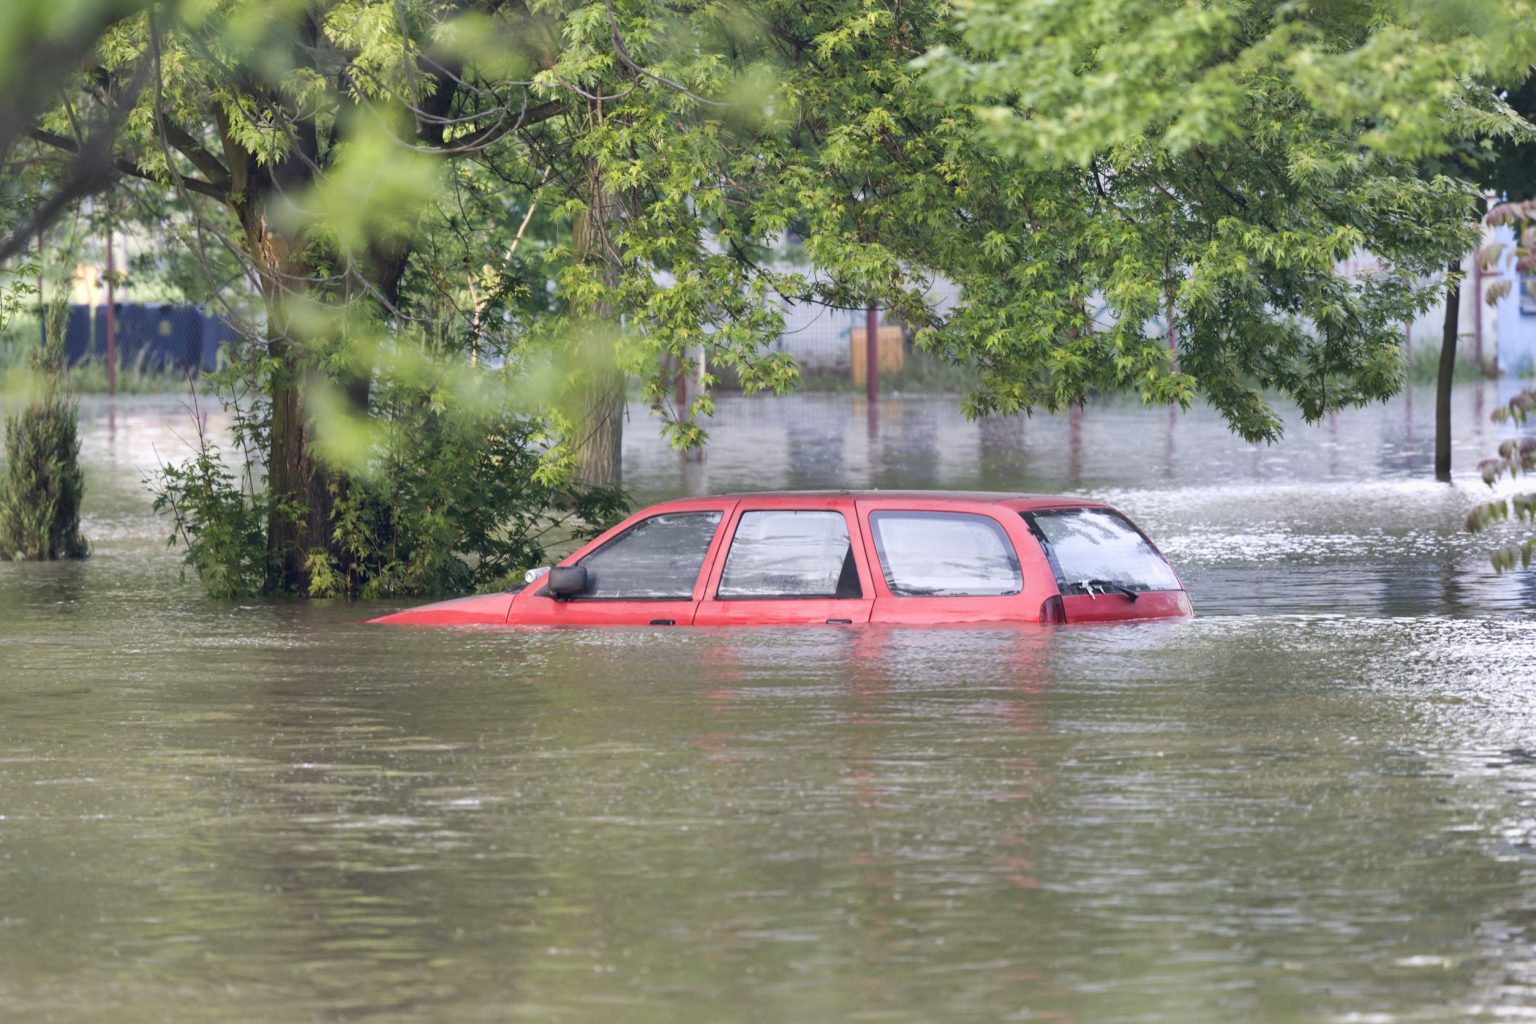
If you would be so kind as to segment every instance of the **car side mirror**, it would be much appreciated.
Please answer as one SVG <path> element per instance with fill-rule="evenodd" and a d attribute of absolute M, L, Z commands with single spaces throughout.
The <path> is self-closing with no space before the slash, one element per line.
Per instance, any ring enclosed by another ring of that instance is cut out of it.
<path fill-rule="evenodd" d="M 585 591 L 588 585 L 588 569 L 582 565 L 551 568 L 546 577 L 549 594 L 559 600 L 567 599 Z"/>

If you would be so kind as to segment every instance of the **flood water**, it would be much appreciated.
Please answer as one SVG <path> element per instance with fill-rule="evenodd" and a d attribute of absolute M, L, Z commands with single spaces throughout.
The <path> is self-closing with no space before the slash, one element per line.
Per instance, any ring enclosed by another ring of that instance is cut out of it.
<path fill-rule="evenodd" d="M 967 423 L 945 398 L 887 399 L 874 414 L 848 395 L 721 401 L 709 454 L 693 463 L 666 450 L 634 409 L 624 457 L 637 497 L 779 487 L 920 486 L 1081 493 L 1111 499 L 1145 525 L 1184 576 L 1199 614 L 1191 623 L 1096 628 L 459 632 L 368 627 L 359 620 L 399 604 L 211 602 L 181 572 L 139 479 L 195 430 L 175 398 L 88 401 L 82 408 L 92 560 L 79 564 L 0 564 L 0 1019 L 7 1021 L 788 1021 L 1502 1021 L 1536 1016 L 1536 582 L 1494 575 L 1461 518 L 1484 489 L 1471 468 L 1496 445 L 1495 386 L 1472 385 L 1456 394 L 1458 484 L 1430 483 L 1432 398 L 1424 389 L 1257 448 L 1228 436 L 1216 416 L 1109 404 L 1069 417 Z"/>

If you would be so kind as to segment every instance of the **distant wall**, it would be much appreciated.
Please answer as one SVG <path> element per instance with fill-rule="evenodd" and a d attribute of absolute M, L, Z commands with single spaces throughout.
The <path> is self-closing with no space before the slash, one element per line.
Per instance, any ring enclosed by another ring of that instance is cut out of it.
<path fill-rule="evenodd" d="M 792 303 L 781 299 L 784 329 L 772 348 L 791 354 L 806 373 L 847 376 L 851 374 L 851 336 L 856 330 L 861 340 L 866 323 L 866 310 L 835 309 L 805 302 Z M 928 297 L 941 311 L 948 312 L 958 299 L 958 287 L 942 279 L 931 286 Z M 881 324 L 890 323 L 881 312 Z"/>
<path fill-rule="evenodd" d="M 1490 232 L 1491 239 L 1506 243 L 1507 248 L 1494 273 L 1485 275 L 1485 283 L 1502 280 L 1511 281 L 1512 287 L 1495 305 L 1498 366 L 1501 375 L 1524 377 L 1536 376 L 1536 279 L 1531 275 L 1520 275 L 1514 270 L 1513 232 L 1507 225 Z"/>
<path fill-rule="evenodd" d="M 216 369 L 221 348 L 233 340 L 236 334 L 226 321 L 193 306 L 119 303 L 115 305 L 118 365 L 156 372 L 201 372 Z M 64 340 L 66 363 L 72 365 L 90 359 L 103 360 L 106 352 L 106 306 L 71 305 Z"/>

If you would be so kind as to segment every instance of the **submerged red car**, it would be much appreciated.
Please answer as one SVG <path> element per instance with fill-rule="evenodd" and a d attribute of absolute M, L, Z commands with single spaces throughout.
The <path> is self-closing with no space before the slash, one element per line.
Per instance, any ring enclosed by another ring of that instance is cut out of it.
<path fill-rule="evenodd" d="M 548 571 L 534 570 L 527 584 L 513 591 L 438 602 L 372 619 L 377 623 L 426 625 L 639 626 L 1022 622 L 1065 623 L 1189 617 L 1193 609 L 1178 577 L 1146 535 L 1124 515 L 1104 503 L 1070 498 L 981 493 L 852 491 L 844 492 L 771 492 L 682 499 L 651 506 L 609 530 Z"/>

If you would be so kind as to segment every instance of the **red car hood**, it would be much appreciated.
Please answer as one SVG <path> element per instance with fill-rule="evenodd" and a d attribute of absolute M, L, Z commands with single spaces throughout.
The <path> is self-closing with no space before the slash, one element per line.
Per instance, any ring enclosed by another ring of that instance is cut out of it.
<path fill-rule="evenodd" d="M 454 599 L 406 609 L 369 620 L 370 623 L 440 626 L 444 625 L 505 624 L 514 595 L 510 591 Z"/>

